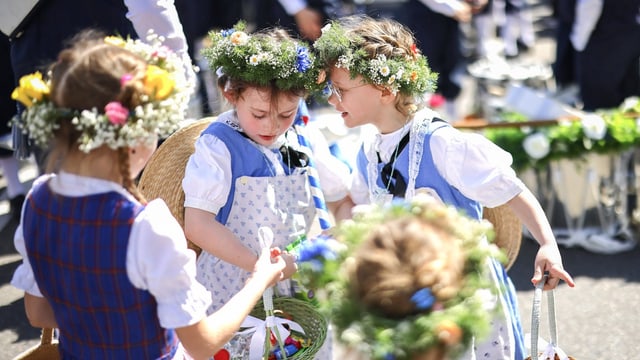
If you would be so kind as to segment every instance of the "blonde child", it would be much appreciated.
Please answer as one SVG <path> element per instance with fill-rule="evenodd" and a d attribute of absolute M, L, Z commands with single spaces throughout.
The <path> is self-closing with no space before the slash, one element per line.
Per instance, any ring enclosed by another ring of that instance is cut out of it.
<path fill-rule="evenodd" d="M 15 234 L 15 246 L 24 259 L 14 274 L 11 284 L 25 291 L 25 307 L 28 319 L 33 326 L 59 328 L 59 350 L 62 358 L 95 359 L 200 359 L 212 357 L 232 336 L 265 290 L 281 277 L 285 264 L 277 249 L 265 250 L 255 264 L 250 280 L 220 311 L 206 316 L 211 296 L 196 280 L 195 255 L 187 246 L 182 230 L 162 199 L 145 202 L 133 182 L 155 149 L 159 137 L 168 135 L 183 117 L 192 87 L 184 77 L 181 61 L 152 35 L 148 43 L 105 36 L 90 30 L 77 35 L 70 47 L 62 51 L 46 77 L 38 73 L 23 77 L 13 96 L 27 106 L 20 125 L 39 146 L 51 146 L 48 173 L 36 179 L 23 208 L 21 222 Z"/>
<path fill-rule="evenodd" d="M 385 203 L 394 198 L 410 199 L 417 193 L 427 193 L 445 203 L 458 207 L 474 218 L 481 219 L 483 206 L 494 207 L 506 203 L 522 221 L 540 245 L 535 261 L 532 283 L 542 280 L 543 271 L 551 274 L 546 289 L 553 289 L 562 280 L 574 287 L 573 278 L 564 270 L 559 250 L 546 216 L 535 197 L 517 177 L 511 166 L 511 156 L 479 134 L 466 133 L 459 131 L 440 119 L 436 113 L 424 107 L 423 94 L 433 90 L 435 77 L 417 48 L 411 32 L 395 21 L 387 19 L 376 20 L 365 17 L 347 17 L 324 27 L 322 36 L 313 44 L 329 73 L 331 94 L 328 100 L 341 114 L 347 127 L 373 124 L 378 132 L 373 139 L 365 139 L 357 158 L 350 195 L 338 207 L 337 218 L 349 218 L 352 204 Z M 498 299 L 504 311 L 503 316 L 496 319 L 490 340 L 482 344 L 476 344 L 476 356 L 480 358 L 524 358 L 523 338 L 514 288 L 502 265 L 497 261 L 492 261 L 493 276 L 505 291 Z"/>

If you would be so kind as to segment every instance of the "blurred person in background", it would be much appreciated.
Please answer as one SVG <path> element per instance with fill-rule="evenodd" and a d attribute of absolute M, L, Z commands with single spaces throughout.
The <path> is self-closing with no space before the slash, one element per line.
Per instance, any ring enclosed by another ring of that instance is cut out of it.
<path fill-rule="evenodd" d="M 342 14 L 342 0 L 252 0 L 251 3 L 254 8 L 255 22 L 258 29 L 269 27 L 277 26 L 292 30 L 294 31 L 304 39 L 313 41 L 319 37 L 321 28 L 328 19 L 336 18 Z"/>
<path fill-rule="evenodd" d="M 640 0 L 577 0 L 575 11 L 575 19 L 571 34 L 571 41 L 576 51 L 577 71 L 577 78 L 584 111 L 618 107 L 627 97 L 640 95 Z"/>
<path fill-rule="evenodd" d="M 3 34 L 0 34 L 0 68 L 3 74 L 0 78 L 0 140 L 0 169 L 6 182 L 6 195 L 10 205 L 9 213 L 14 221 L 19 221 L 21 208 L 25 198 L 26 189 L 19 179 L 18 173 L 20 165 L 18 159 L 13 156 L 14 151 L 11 147 L 11 120 L 17 111 L 17 105 L 15 101 L 11 99 L 11 94 L 15 86 L 9 51 L 10 47 L 9 38 Z"/>
<path fill-rule="evenodd" d="M 445 99 L 444 110 L 442 114 L 448 122 L 453 122 L 458 120 L 459 115 L 456 108 L 456 102 L 461 90 L 460 81 L 457 77 L 459 68 L 463 61 L 462 48 L 462 35 L 459 23 L 467 23 L 471 21 L 473 15 L 481 10 L 486 4 L 486 0 L 472 2 L 463 0 L 409 0 L 406 6 L 406 12 L 408 16 L 406 25 L 414 32 L 418 47 L 427 58 L 429 66 L 438 75 L 438 79 L 435 91 Z"/>

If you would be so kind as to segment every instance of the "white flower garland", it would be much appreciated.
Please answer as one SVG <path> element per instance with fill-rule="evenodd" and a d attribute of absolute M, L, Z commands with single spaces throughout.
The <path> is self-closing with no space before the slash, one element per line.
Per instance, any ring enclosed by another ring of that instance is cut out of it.
<path fill-rule="evenodd" d="M 138 39 L 124 39 L 116 37 L 106 37 L 105 42 L 121 47 L 143 58 L 149 67 L 154 66 L 160 71 L 159 80 L 171 82 L 170 91 L 165 97 L 154 94 L 141 95 L 141 104 L 132 109 L 121 108 L 126 112 L 118 122 L 106 114 L 104 109 L 95 108 L 80 110 L 57 108 L 48 97 L 48 80 L 43 84 L 46 88 L 44 93 L 34 98 L 29 90 L 29 85 L 21 79 L 21 87 L 17 88 L 12 95 L 14 99 L 22 101 L 28 108 L 22 112 L 20 120 L 16 120 L 19 127 L 26 132 L 36 145 L 43 147 L 48 146 L 54 135 L 54 131 L 60 127 L 60 119 L 71 118 L 71 122 L 81 134 L 78 140 L 80 151 L 89 152 L 105 144 L 113 149 L 136 146 L 142 143 L 149 145 L 156 140 L 156 136 L 165 137 L 177 130 L 179 122 L 184 120 L 190 97 L 195 87 L 194 83 L 188 80 L 184 72 L 185 66 L 182 59 L 162 44 L 165 39 L 151 31 L 144 42 Z M 20 98 L 26 91 L 27 103 Z M 34 76 L 42 81 L 40 73 L 26 76 Z"/>

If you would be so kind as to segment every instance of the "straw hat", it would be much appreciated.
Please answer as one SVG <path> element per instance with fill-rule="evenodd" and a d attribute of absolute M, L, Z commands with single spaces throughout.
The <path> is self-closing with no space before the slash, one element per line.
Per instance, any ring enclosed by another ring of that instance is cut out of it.
<path fill-rule="evenodd" d="M 522 224 L 520 220 L 506 204 L 493 208 L 483 208 L 483 217 L 493 224 L 495 232 L 495 243 L 506 253 L 508 260 L 505 266 L 507 270 L 512 266 L 516 259 L 520 249 L 522 238 Z"/>
<path fill-rule="evenodd" d="M 179 224 L 184 228 L 184 203 L 185 197 L 182 187 L 182 181 L 184 176 L 186 164 L 194 149 L 195 142 L 205 128 L 213 121 L 216 117 L 207 117 L 192 123 L 180 129 L 167 138 L 157 149 L 147 164 L 141 176 L 138 187 L 142 194 L 149 200 L 160 198 L 165 201 L 174 217 L 178 220 Z M 199 254 L 202 249 L 188 240 L 188 246 Z"/>

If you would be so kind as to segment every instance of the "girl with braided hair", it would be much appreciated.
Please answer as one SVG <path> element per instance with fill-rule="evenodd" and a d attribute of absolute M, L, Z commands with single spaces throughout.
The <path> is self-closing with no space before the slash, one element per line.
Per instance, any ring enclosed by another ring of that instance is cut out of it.
<path fill-rule="evenodd" d="M 540 281 L 545 270 L 551 274 L 545 289 L 553 289 L 562 280 L 574 287 L 573 278 L 563 267 L 559 249 L 545 214 L 536 198 L 511 169 L 512 156 L 479 134 L 461 132 L 440 119 L 438 114 L 425 107 L 424 95 L 433 91 L 437 74 L 432 73 L 425 58 L 416 47 L 414 37 L 408 29 L 392 19 L 374 19 L 363 16 L 353 16 L 328 24 L 314 46 L 328 73 L 329 103 L 340 112 L 347 128 L 371 124 L 378 130 L 374 137 L 364 139 L 357 156 L 350 193 L 340 204 L 334 204 L 336 217 L 340 219 L 349 218 L 354 204 L 378 203 L 384 204 L 398 198 L 410 199 L 418 193 L 426 193 L 447 204 L 457 207 L 473 218 L 481 219 L 483 207 L 493 208 L 506 203 L 540 244 L 534 267 L 533 283 Z M 492 275 L 502 291 L 496 299 L 503 311 L 494 321 L 494 331 L 486 343 L 474 345 L 476 357 L 486 359 L 524 359 L 524 339 L 516 301 L 515 290 L 502 264 L 495 260 L 487 264 L 492 268 Z"/>
<path fill-rule="evenodd" d="M 63 50 L 47 76 L 37 73 L 24 77 L 12 96 L 26 106 L 20 124 L 33 141 L 40 146 L 52 145 L 47 173 L 35 180 L 26 200 L 14 241 L 24 262 L 16 269 L 11 284 L 25 291 L 25 307 L 28 319 L 33 326 L 59 329 L 59 350 L 62 358 L 89 359 L 202 359 L 211 357 L 232 337 L 264 291 L 281 277 L 285 264 L 277 249 L 263 251 L 246 286 L 219 311 L 207 317 L 211 296 L 196 279 L 195 255 L 188 247 L 183 231 L 162 199 L 146 202 L 133 181 L 155 150 L 159 136 L 168 136 L 183 118 L 192 87 L 185 77 L 180 59 L 161 44 L 160 39 L 150 34 L 149 43 L 86 31 L 78 35 L 70 48 Z"/>

